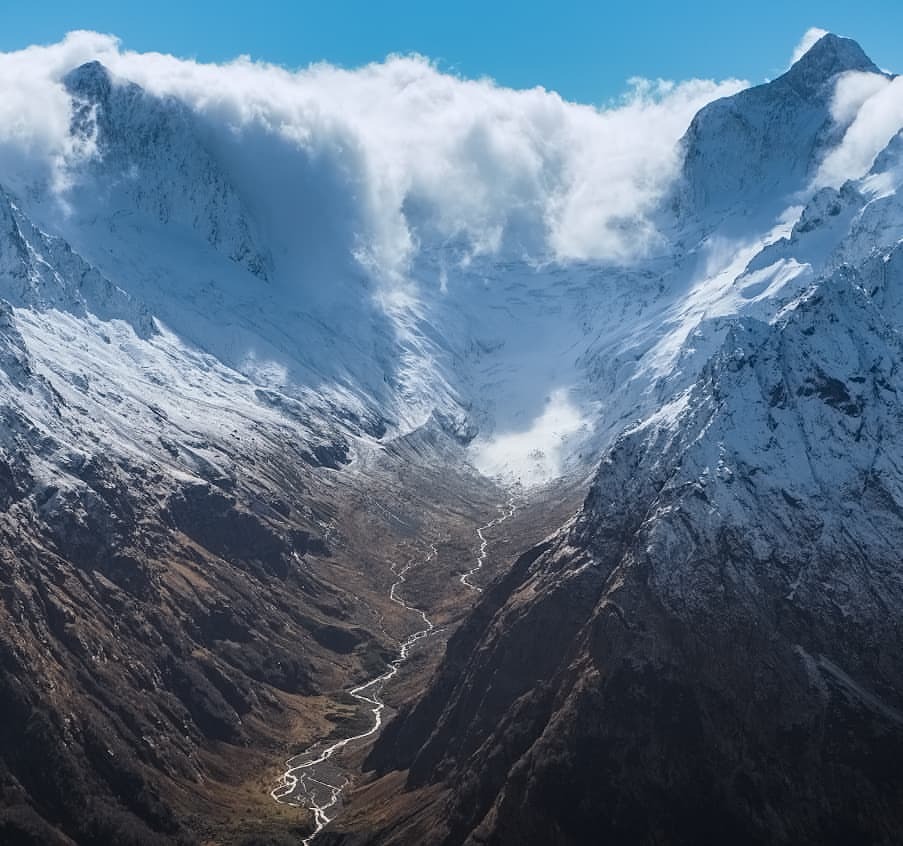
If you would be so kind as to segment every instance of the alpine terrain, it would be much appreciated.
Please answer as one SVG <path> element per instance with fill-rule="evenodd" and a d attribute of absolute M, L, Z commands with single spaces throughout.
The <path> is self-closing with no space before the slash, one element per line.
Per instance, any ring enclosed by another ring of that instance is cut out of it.
<path fill-rule="evenodd" d="M 849 39 L 822 33 L 785 73 L 766 83 L 638 83 L 622 104 L 598 110 L 541 90 L 519 92 L 448 76 L 414 56 L 350 71 L 324 66 L 294 73 L 242 59 L 216 66 L 123 51 L 113 38 L 80 32 L 55 45 L 0 55 L 0 81 L 15 115 L 0 132 L 0 836 L 2 844 L 590 844 L 895 844 L 903 830 L 903 151 L 903 84 Z"/>

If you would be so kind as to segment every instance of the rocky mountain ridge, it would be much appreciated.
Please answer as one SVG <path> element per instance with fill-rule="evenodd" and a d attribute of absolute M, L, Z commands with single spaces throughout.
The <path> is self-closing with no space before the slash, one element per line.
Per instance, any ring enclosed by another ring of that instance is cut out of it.
<path fill-rule="evenodd" d="M 893 842 L 903 802 L 894 760 L 901 750 L 901 468 L 899 373 L 903 278 L 900 136 L 842 185 L 819 183 L 822 164 L 844 143 L 855 116 L 835 109 L 837 87 L 850 78 L 891 85 L 853 41 L 826 35 L 781 78 L 703 107 L 683 139 L 684 169 L 657 214 L 662 250 L 627 263 L 542 261 L 463 252 L 459 243 L 423 244 L 404 287 L 385 289 L 327 224 L 352 213 L 336 196 L 315 212 L 291 203 L 306 190 L 322 201 L 336 176 L 329 164 L 264 133 L 215 138 L 205 115 L 174 97 L 152 94 L 93 62 L 66 71 L 74 157 L 62 163 L 67 189 L 0 176 L 0 349 L 3 707 L 12 717 L 0 741 L 1 835 L 11 842 L 190 842 L 210 832 L 196 814 L 238 803 L 266 830 L 269 812 L 298 837 L 311 820 L 262 807 L 273 785 L 249 781 L 295 749 L 357 720 L 343 692 L 374 673 L 408 633 L 387 595 L 398 559 L 438 545 L 440 567 L 419 585 L 451 628 L 472 600 L 450 590 L 472 564 L 467 541 L 519 480 L 540 512 L 550 478 L 592 476 L 580 514 L 500 573 L 450 640 L 444 661 L 421 697 L 408 679 L 403 710 L 375 746 L 348 812 L 320 835 L 323 841 L 418 843 L 747 842 Z M 234 164 L 238 144 L 255 144 L 284 165 L 285 183 L 269 195 Z M 253 822 L 231 822 L 229 831 L 255 832 Z"/>
<path fill-rule="evenodd" d="M 388 727 L 367 762 L 380 778 L 360 791 L 359 813 L 333 843 L 626 843 L 894 843 L 903 820 L 903 785 L 892 763 L 903 742 L 900 542 L 903 487 L 900 464 L 900 258 L 894 139 L 864 179 L 815 193 L 790 231 L 745 260 L 727 283 L 736 296 L 754 298 L 786 275 L 797 280 L 781 308 L 719 321 L 718 343 L 688 387 L 676 378 L 672 398 L 624 431 L 605 453 L 581 512 L 557 533 L 519 559 L 492 588 L 449 644 L 446 657 L 424 697 Z M 781 100 L 800 74 L 796 68 L 785 77 L 709 107 L 690 131 L 690 148 L 721 143 L 724 120 L 752 127 L 745 110 Z M 404 772 L 408 811 L 369 834 L 368 798 L 396 771 Z M 729 185 L 726 195 L 754 210 L 758 183 L 742 183 L 715 167 L 706 172 Z M 749 171 L 764 174 L 784 156 L 759 144 L 771 130 L 767 121 L 749 143 L 775 162 Z M 862 68 L 861 53 L 829 36 L 813 49 L 853 57 Z M 804 135 L 798 149 L 806 176 L 817 171 Z M 699 139 L 714 113 L 720 117 L 709 138 Z"/>

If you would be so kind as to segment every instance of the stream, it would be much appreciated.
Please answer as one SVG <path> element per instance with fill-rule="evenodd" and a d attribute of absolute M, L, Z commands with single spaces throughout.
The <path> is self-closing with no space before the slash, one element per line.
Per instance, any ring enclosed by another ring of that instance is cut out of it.
<path fill-rule="evenodd" d="M 399 596 L 398 592 L 416 561 L 411 559 L 402 569 L 391 568 L 396 578 L 388 594 L 391 601 L 420 616 L 423 626 L 412 633 L 400 643 L 397 657 L 389 663 L 383 673 L 349 691 L 350 695 L 365 705 L 372 714 L 372 724 L 366 731 L 343 738 L 324 746 L 324 741 L 320 741 L 287 761 L 286 768 L 271 795 L 276 802 L 296 807 L 307 807 L 314 815 L 314 830 L 302 842 L 302 846 L 309 846 L 317 836 L 334 818 L 343 792 L 350 780 L 334 759 L 350 745 L 375 737 L 383 725 L 383 712 L 386 707 L 381 695 L 387 683 L 396 675 L 407 660 L 414 645 L 435 632 L 436 627 L 423 610 L 412 605 Z M 512 499 L 498 507 L 502 514 L 476 530 L 480 543 L 475 565 L 460 577 L 460 583 L 479 593 L 482 589 L 470 583 L 470 578 L 482 569 L 487 556 L 489 542 L 483 532 L 500 524 L 513 515 L 516 508 Z M 421 564 L 426 565 L 437 555 L 436 544 L 432 544 Z"/>

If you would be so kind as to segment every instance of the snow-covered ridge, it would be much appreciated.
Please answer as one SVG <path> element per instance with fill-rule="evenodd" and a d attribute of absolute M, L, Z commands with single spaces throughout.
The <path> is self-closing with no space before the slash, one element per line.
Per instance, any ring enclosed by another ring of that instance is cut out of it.
<path fill-rule="evenodd" d="M 51 180 L 13 158 L 0 175 L 9 199 L 0 204 L 2 291 L 26 346 L 68 391 L 92 397 L 86 372 L 63 340 L 75 332 L 102 362 L 113 338 L 114 380 L 138 379 L 146 407 L 168 408 L 174 384 L 183 384 L 182 407 L 234 409 L 230 390 L 248 398 L 247 416 L 295 419 L 303 408 L 360 438 L 388 437 L 436 422 L 469 446 L 471 460 L 487 473 L 531 485 L 586 467 L 624 427 L 653 414 L 691 387 L 739 317 L 772 322 L 824 275 L 844 263 L 857 264 L 903 236 L 895 197 L 900 178 L 898 140 L 841 187 L 823 187 L 821 165 L 864 131 L 859 118 L 896 83 L 878 71 L 854 42 L 828 35 L 820 40 L 781 78 L 748 90 L 695 83 L 651 96 L 640 91 L 622 108 L 601 112 L 567 104 L 544 92 L 514 92 L 448 78 L 415 59 L 371 67 L 356 76 L 326 68 L 295 75 L 246 63 L 216 67 L 121 53 L 115 43 L 78 36 L 58 46 L 49 80 L 67 92 L 66 144 L 59 144 Z M 453 148 L 437 147 L 428 173 L 418 157 L 433 140 L 419 119 L 372 141 L 359 133 L 382 125 L 344 123 L 315 96 L 318 85 L 349 107 L 361 94 L 397 96 L 401 83 L 406 96 L 426 98 L 443 91 L 451 110 L 476 97 L 479 119 L 507 119 L 515 134 L 502 136 L 482 124 L 456 127 Z M 610 157 L 612 138 L 638 126 L 668 142 L 627 159 L 620 174 L 594 170 L 590 159 Z M 560 249 L 584 237 L 562 225 L 566 217 L 598 227 L 592 249 Z M 86 47 L 103 60 L 68 65 Z M 616 186 L 617 216 L 609 215 L 610 186 Z M 401 160 L 378 160 L 398 146 Z M 607 191 L 591 192 L 603 176 Z M 148 366 L 164 354 L 167 367 Z"/>
<path fill-rule="evenodd" d="M 62 79 L 73 100 L 72 135 L 81 139 L 88 154 L 83 165 L 74 165 L 66 201 L 73 212 L 83 217 L 113 210 L 127 214 L 137 210 L 164 224 L 172 223 L 197 232 L 214 248 L 266 281 L 268 260 L 256 245 L 242 200 L 199 136 L 203 128 L 189 108 L 175 98 L 155 98 L 133 83 L 112 80 L 108 70 L 96 60 L 77 67 Z"/>
<path fill-rule="evenodd" d="M 774 216 L 790 205 L 795 195 L 807 188 L 826 153 L 838 145 L 853 115 L 832 110 L 837 84 L 846 75 L 884 76 L 854 41 L 827 33 L 784 74 L 777 79 L 707 105 L 694 118 L 684 139 L 685 154 L 681 184 L 681 212 L 706 218 L 720 212 L 730 212 L 741 203 L 748 208 L 744 214 L 765 213 Z"/>

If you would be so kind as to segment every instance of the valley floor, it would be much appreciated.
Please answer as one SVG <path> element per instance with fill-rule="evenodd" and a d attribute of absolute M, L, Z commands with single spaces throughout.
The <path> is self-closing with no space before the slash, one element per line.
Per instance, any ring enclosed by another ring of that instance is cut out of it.
<path fill-rule="evenodd" d="M 448 638 L 468 613 L 480 591 L 522 553 L 558 527 L 580 506 L 580 486 L 565 481 L 540 489 L 506 489 L 460 466 L 435 468 L 418 460 L 416 445 L 401 441 L 354 469 L 355 484 L 343 483 L 328 537 L 335 557 L 312 559 L 324 580 L 341 584 L 362 598 L 354 617 L 377 627 L 374 637 L 357 648 L 365 656 L 361 669 L 318 697 L 289 696 L 281 703 L 288 715 L 273 733 L 283 741 L 252 749 L 221 748 L 214 754 L 224 778 L 203 787 L 185 806 L 193 811 L 198 833 L 208 844 L 281 843 L 311 842 L 313 834 L 341 828 L 345 815 L 354 812 L 355 797 L 369 781 L 361 766 L 380 728 L 403 706 L 413 703 L 426 687 L 442 656 Z"/>

